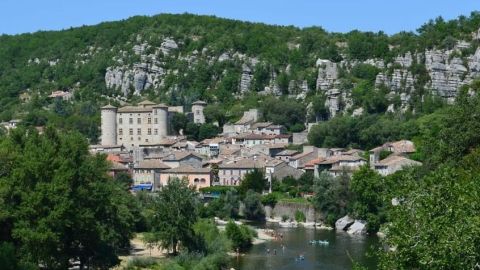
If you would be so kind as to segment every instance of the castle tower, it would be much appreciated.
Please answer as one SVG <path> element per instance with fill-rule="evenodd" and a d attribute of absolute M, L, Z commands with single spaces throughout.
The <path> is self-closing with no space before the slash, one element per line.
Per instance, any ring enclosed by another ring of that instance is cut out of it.
<path fill-rule="evenodd" d="M 117 113 L 117 108 L 111 105 L 108 105 L 101 108 L 101 145 L 117 145 L 117 121 L 116 117 Z"/>
<path fill-rule="evenodd" d="M 199 100 L 192 103 L 192 107 L 193 119 L 195 124 L 204 124 L 205 122 L 205 117 L 203 111 L 207 103 Z"/>
<path fill-rule="evenodd" d="M 154 118 L 156 118 L 156 120 L 154 120 L 154 129 L 158 130 L 158 137 L 159 139 L 164 138 L 168 135 L 168 106 L 167 106 L 163 104 L 153 105 L 153 110 Z"/>

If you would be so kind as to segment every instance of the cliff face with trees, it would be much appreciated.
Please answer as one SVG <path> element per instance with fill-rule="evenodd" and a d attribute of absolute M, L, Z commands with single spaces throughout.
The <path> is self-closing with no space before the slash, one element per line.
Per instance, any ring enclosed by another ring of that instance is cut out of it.
<path fill-rule="evenodd" d="M 52 32 L 44 32 L 0 37 L 0 119 L 25 118 L 30 125 L 41 125 L 51 121 L 66 129 L 78 129 L 93 140 L 98 136 L 98 104 L 107 103 L 136 102 L 140 96 L 174 105 L 188 105 L 196 99 L 203 99 L 211 104 L 218 103 L 227 116 L 221 121 L 232 121 L 238 118 L 243 110 L 262 105 L 257 101 L 271 96 L 285 100 L 300 117 L 284 124 L 288 126 L 328 119 L 336 115 L 365 115 L 389 113 L 396 114 L 420 113 L 433 103 L 450 102 L 457 96 L 459 87 L 470 83 L 480 72 L 480 52 L 477 48 L 479 43 L 480 13 L 473 13 L 469 16 L 448 21 L 438 18 L 421 26 L 416 33 L 403 32 L 390 36 L 383 33 L 353 31 L 345 34 L 328 32 L 319 27 L 303 28 L 276 26 L 194 15 L 160 15 L 152 17 L 134 17 L 127 20 Z M 74 92 L 74 103 L 53 102 L 46 97 L 54 90 Z M 68 123 L 80 121 L 82 125 L 74 126 Z M 64 121 L 69 117 L 76 117 L 75 121 Z M 290 130 L 303 129 L 297 125 Z M 283 122 L 278 119 L 266 119 Z"/>

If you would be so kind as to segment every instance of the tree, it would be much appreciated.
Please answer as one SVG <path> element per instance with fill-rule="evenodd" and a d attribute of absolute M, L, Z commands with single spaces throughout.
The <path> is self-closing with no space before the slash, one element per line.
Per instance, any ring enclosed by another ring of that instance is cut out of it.
<path fill-rule="evenodd" d="M 187 127 L 188 119 L 186 115 L 181 113 L 174 113 L 172 117 L 171 124 L 173 130 L 179 135 L 181 130 L 185 131 Z"/>
<path fill-rule="evenodd" d="M 223 195 L 221 199 L 223 203 L 222 214 L 223 217 L 232 218 L 234 218 L 238 216 L 239 212 L 239 203 L 240 205 L 239 197 L 238 193 L 236 189 L 230 189 Z"/>
<path fill-rule="evenodd" d="M 214 137 L 221 132 L 220 128 L 217 126 L 213 124 L 209 123 L 205 123 L 205 124 L 200 125 L 198 135 L 198 140 L 201 141 L 205 139 L 211 138 Z"/>
<path fill-rule="evenodd" d="M 243 201 L 245 206 L 244 213 L 246 218 L 252 220 L 257 220 L 264 219 L 265 217 L 265 212 L 261 202 L 261 198 L 260 194 L 257 193 L 252 190 L 248 190 Z"/>
<path fill-rule="evenodd" d="M 314 182 L 313 190 L 315 194 L 312 201 L 316 209 L 325 215 L 325 222 L 328 224 L 333 226 L 338 219 L 346 214 L 348 210 L 348 205 L 350 202 L 350 193 L 348 185 L 349 180 L 348 175 L 343 175 L 337 178 L 333 177 L 328 172 L 324 171 L 320 173 L 319 178 L 315 179 Z"/>
<path fill-rule="evenodd" d="M 0 148 L 3 152 L 0 167 L 4 169 L 0 175 L 0 196 L 3 212 L 0 216 L 1 240 L 16 242 L 22 262 L 45 266 L 50 269 L 67 269 L 73 261 L 78 261 L 81 268 L 108 268 L 118 263 L 117 254 L 121 248 L 127 248 L 134 228 L 133 199 L 122 187 L 113 181 L 106 173 L 109 166 L 104 155 L 91 155 L 88 150 L 88 143 L 77 133 L 62 134 L 50 128 L 46 129 L 44 135 L 39 135 L 34 129 L 26 131 L 20 127 L 11 131 L 10 135 L 0 141 Z"/>
<path fill-rule="evenodd" d="M 401 182 L 409 182 L 412 188 L 403 193 L 400 205 L 392 207 L 389 213 L 390 221 L 386 226 L 387 235 L 385 241 L 388 246 L 395 247 L 394 251 L 380 252 L 380 269 L 474 269 L 480 260 L 480 220 L 478 216 L 480 209 L 480 203 L 477 196 L 480 192 L 478 168 L 476 164 L 474 168 L 469 166 L 464 169 L 455 168 L 444 166 L 420 178 L 410 174 L 404 174 Z M 479 156 L 477 149 L 474 159 L 477 164 Z"/>
<path fill-rule="evenodd" d="M 131 176 L 127 173 L 126 173 L 123 172 L 116 175 L 115 176 L 115 180 L 128 189 L 129 189 L 132 184 L 133 184 L 133 180 Z"/>
<path fill-rule="evenodd" d="M 350 182 L 350 189 L 353 194 L 352 210 L 355 217 L 359 219 L 367 220 L 367 230 L 370 232 L 376 232 L 385 219 L 383 211 L 383 191 L 384 182 L 382 176 L 367 166 L 364 166 L 354 173 Z"/>
<path fill-rule="evenodd" d="M 225 229 L 227 237 L 232 241 L 232 246 L 234 250 L 240 249 L 239 250 L 243 251 L 249 248 L 252 244 L 253 237 L 253 233 L 249 227 L 244 225 L 239 225 L 235 224 L 232 220 L 226 225 L 226 229 Z"/>
<path fill-rule="evenodd" d="M 239 191 L 243 194 L 245 194 L 248 190 L 252 190 L 262 194 L 263 190 L 267 187 L 268 182 L 263 173 L 260 169 L 256 168 L 255 169 L 245 175 L 243 180 L 241 182 L 239 187 Z"/>
<path fill-rule="evenodd" d="M 192 228 L 193 224 L 197 221 L 198 216 L 197 212 L 198 203 L 194 189 L 190 188 L 187 181 L 182 179 L 175 178 L 169 180 L 168 184 L 161 189 L 154 203 L 155 211 L 153 218 L 152 231 L 157 238 L 157 241 L 161 247 L 172 250 L 173 254 L 177 254 L 179 243 L 187 247 L 188 243 L 192 240 L 194 235 Z"/>

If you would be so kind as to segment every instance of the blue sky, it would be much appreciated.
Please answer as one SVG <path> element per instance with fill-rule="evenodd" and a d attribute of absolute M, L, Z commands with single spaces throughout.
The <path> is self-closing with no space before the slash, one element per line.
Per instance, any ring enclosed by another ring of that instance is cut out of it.
<path fill-rule="evenodd" d="M 355 29 L 367 31 L 377 31 L 382 30 L 390 34 L 396 33 L 402 30 L 414 30 L 427 21 L 440 15 L 447 19 L 455 18 L 460 15 L 467 15 L 474 10 L 480 10 L 480 0 L 474 0 L 0 0 L 0 33 L 13 34 L 43 30 L 57 30 L 76 26 L 96 24 L 103 21 L 110 21 L 123 19 L 136 15 L 152 15 L 162 13 L 187 13 L 210 15 L 271 24 L 292 25 L 302 27 L 315 25 L 324 27 L 327 31 L 346 32 Z"/>

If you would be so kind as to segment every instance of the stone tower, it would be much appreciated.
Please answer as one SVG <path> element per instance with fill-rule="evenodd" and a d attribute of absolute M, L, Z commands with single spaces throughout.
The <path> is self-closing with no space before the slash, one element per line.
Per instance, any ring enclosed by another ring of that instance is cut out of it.
<path fill-rule="evenodd" d="M 117 108 L 111 105 L 108 105 L 101 108 L 101 145 L 117 145 L 117 121 L 116 117 L 117 113 Z"/>
<path fill-rule="evenodd" d="M 202 101 L 199 100 L 192 103 L 192 107 L 193 119 L 195 124 L 204 124 L 205 122 L 205 117 L 203 112 L 204 108 L 207 104 L 206 102 Z"/>
<path fill-rule="evenodd" d="M 158 129 L 158 137 L 163 138 L 167 137 L 168 133 L 168 106 L 167 106 L 163 104 L 157 104 L 159 105 L 154 105 L 153 108 L 154 117 L 157 118 L 154 123 L 156 129 Z"/>

